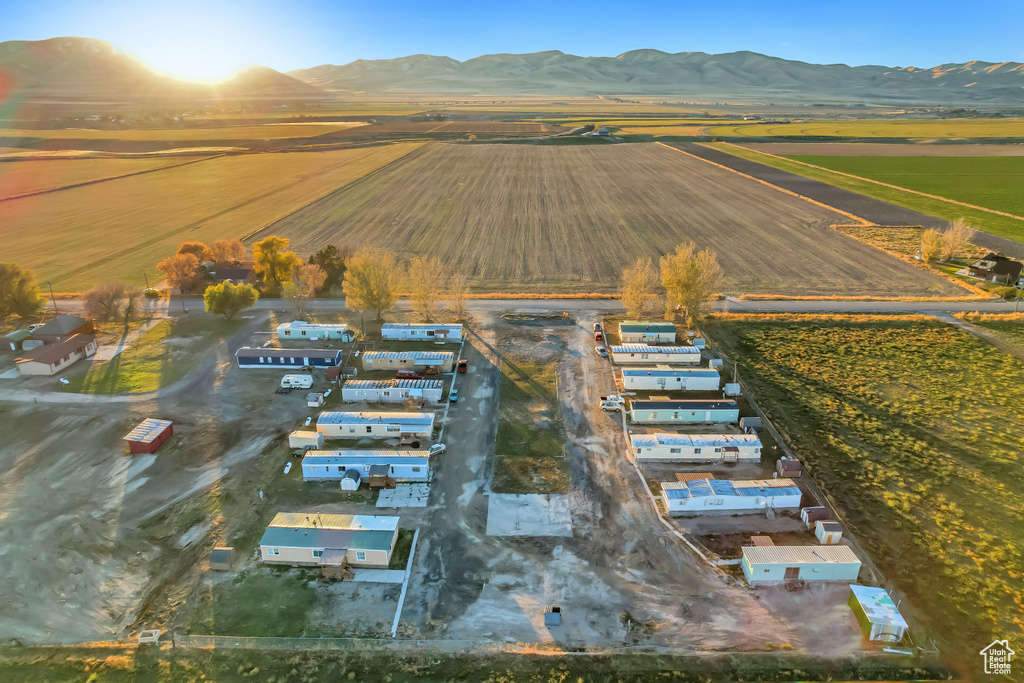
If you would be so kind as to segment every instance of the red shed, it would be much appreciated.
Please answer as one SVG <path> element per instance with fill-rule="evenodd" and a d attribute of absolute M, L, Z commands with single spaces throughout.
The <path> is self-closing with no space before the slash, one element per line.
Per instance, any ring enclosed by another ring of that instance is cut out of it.
<path fill-rule="evenodd" d="M 146 453 L 150 454 L 156 452 L 164 442 L 168 440 L 173 433 L 173 425 L 172 421 L 148 418 L 137 425 L 124 439 L 128 442 L 129 452 L 133 454 Z"/>

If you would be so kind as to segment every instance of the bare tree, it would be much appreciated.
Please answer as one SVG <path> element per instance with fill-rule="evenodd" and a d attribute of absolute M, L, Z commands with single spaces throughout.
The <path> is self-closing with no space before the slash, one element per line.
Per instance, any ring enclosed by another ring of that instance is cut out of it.
<path fill-rule="evenodd" d="M 688 324 L 694 324 L 702 318 L 712 297 L 720 290 L 723 280 L 722 270 L 717 260 L 717 253 L 709 248 L 698 250 L 694 242 L 678 245 L 676 252 L 663 256 L 660 261 L 662 285 L 666 288 L 666 318 L 680 307 L 685 314 Z"/>
<path fill-rule="evenodd" d="M 942 234 L 933 229 L 928 229 L 922 234 L 921 249 L 921 259 L 923 263 L 928 264 L 938 258 L 943 250 L 945 241 Z"/>
<path fill-rule="evenodd" d="M 346 259 L 346 270 L 342 286 L 346 297 L 346 305 L 352 309 L 375 312 L 377 320 L 381 319 L 383 311 L 393 308 L 397 300 L 397 287 L 401 280 L 401 270 L 394 252 L 386 249 L 376 248 L 372 249 L 364 248 L 354 253 Z"/>
<path fill-rule="evenodd" d="M 947 261 L 964 253 L 967 246 L 976 233 L 975 229 L 967 225 L 964 219 L 958 219 L 951 224 L 942 234 L 942 248 L 941 255 L 943 261 Z"/>
<path fill-rule="evenodd" d="M 156 266 L 165 276 L 169 284 L 183 293 L 193 282 L 199 262 L 198 258 L 193 253 L 185 253 L 166 258 Z"/>
<path fill-rule="evenodd" d="M 650 258 L 638 258 L 634 265 L 623 270 L 620 295 L 620 299 L 626 310 L 627 317 L 634 319 L 640 319 L 644 317 L 646 307 L 658 283 L 658 276 Z"/>
<path fill-rule="evenodd" d="M 328 275 L 319 265 L 311 264 L 302 264 L 297 267 L 293 281 L 288 283 L 284 286 L 282 294 L 294 307 L 299 318 L 305 317 L 308 301 L 313 298 L 323 285 Z"/>
<path fill-rule="evenodd" d="M 410 296 L 413 308 L 426 320 L 430 321 L 437 312 L 437 308 L 445 278 L 444 271 L 444 265 L 438 256 L 431 255 L 413 257 L 407 265 L 405 273 L 405 283 Z"/>
<path fill-rule="evenodd" d="M 456 271 L 449 277 L 447 285 L 448 295 L 448 308 L 458 321 L 465 321 L 468 313 L 467 309 L 468 293 L 468 278 L 465 272 L 460 271 Z"/>
<path fill-rule="evenodd" d="M 104 283 L 94 287 L 84 294 L 84 309 L 88 317 L 103 321 L 109 321 L 121 318 L 124 302 L 126 287 L 121 283 Z"/>
<path fill-rule="evenodd" d="M 125 322 L 127 323 L 136 316 L 140 309 L 141 302 L 143 301 L 143 291 L 137 287 L 125 286 L 123 302 L 124 302 L 123 313 Z"/>

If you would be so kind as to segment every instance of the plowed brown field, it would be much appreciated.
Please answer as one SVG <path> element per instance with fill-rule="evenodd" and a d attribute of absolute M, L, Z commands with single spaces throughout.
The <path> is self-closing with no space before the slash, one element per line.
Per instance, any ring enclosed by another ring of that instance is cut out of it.
<path fill-rule="evenodd" d="M 838 214 L 744 177 L 658 145 L 545 146 L 527 145 L 465 145 L 438 143 L 347 186 L 273 224 L 266 230 L 289 238 L 300 253 L 309 253 L 328 242 L 341 246 L 376 245 L 391 247 L 404 256 L 431 252 L 471 273 L 474 286 L 481 291 L 615 291 L 621 268 L 640 256 L 658 257 L 688 239 L 717 250 L 729 292 L 865 295 L 960 295 L 963 291 L 939 278 L 828 228 L 832 223 L 849 221 Z"/>

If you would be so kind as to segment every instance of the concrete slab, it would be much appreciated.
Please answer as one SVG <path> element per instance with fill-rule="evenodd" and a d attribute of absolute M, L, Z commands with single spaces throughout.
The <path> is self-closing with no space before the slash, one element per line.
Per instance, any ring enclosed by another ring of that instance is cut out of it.
<path fill-rule="evenodd" d="M 401 570 L 355 568 L 352 580 L 354 582 L 402 584 L 405 580 L 406 570 Z"/>
<path fill-rule="evenodd" d="M 17 368 L 12 368 L 5 371 L 0 375 L 0 379 L 16 379 L 21 376 Z"/>
<path fill-rule="evenodd" d="M 376 504 L 378 508 L 426 507 L 428 503 L 429 491 L 429 483 L 413 483 L 409 484 L 397 484 L 395 489 L 381 489 Z"/>
<path fill-rule="evenodd" d="M 493 536 L 544 536 L 573 537 L 569 496 L 551 494 L 490 494 L 488 503 L 487 534 Z"/>

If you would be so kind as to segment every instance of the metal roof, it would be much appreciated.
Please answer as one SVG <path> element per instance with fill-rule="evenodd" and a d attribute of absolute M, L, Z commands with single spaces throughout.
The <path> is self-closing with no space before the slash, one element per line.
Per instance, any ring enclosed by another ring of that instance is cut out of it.
<path fill-rule="evenodd" d="M 346 381 L 342 388 L 345 389 L 376 389 L 399 388 L 416 389 L 443 388 L 443 381 L 432 379 L 393 379 L 367 380 L 352 380 Z"/>
<path fill-rule="evenodd" d="M 3 338 L 16 342 L 29 338 L 33 334 L 29 330 L 23 329 L 18 329 L 6 334 Z"/>
<path fill-rule="evenodd" d="M 414 425 L 424 426 L 433 424 L 435 417 L 434 413 L 378 412 L 359 412 L 327 411 L 321 413 L 317 419 L 317 425 L 326 424 L 336 425 L 341 424 L 355 424 L 360 425 L 383 424 Z"/>
<path fill-rule="evenodd" d="M 290 513 L 282 512 L 277 513 L 269 525 L 271 527 L 311 528 L 343 530 L 396 530 L 399 520 L 398 516 L 359 515 L 341 514 L 324 514 L 315 512 L 294 512 Z"/>
<path fill-rule="evenodd" d="M 462 330 L 463 324 L 430 324 L 426 323 L 414 324 L 386 323 L 381 326 L 382 333 L 385 330 L 450 330 Z"/>
<path fill-rule="evenodd" d="M 684 353 L 691 354 L 700 354 L 700 350 L 696 347 L 692 346 L 654 346 L 643 344 L 621 344 L 623 345 L 611 346 L 612 353 L 632 353 L 665 354 L 669 353 L 674 354 L 680 354 Z"/>
<path fill-rule="evenodd" d="M 82 351 L 97 339 L 94 335 L 78 333 L 54 344 L 48 344 L 26 351 L 20 356 L 16 358 L 15 364 L 35 362 L 51 365 L 73 353 L 78 353 Z"/>
<path fill-rule="evenodd" d="M 378 530 L 364 531 L 310 528 L 268 527 L 260 541 L 260 546 L 320 549 L 357 550 L 389 550 L 396 530 Z"/>
<path fill-rule="evenodd" d="M 791 565 L 833 563 L 861 563 L 852 549 L 845 545 L 822 545 L 820 546 L 784 546 L 762 547 L 742 547 L 743 560 L 751 565 L 764 564 L 780 564 Z"/>
<path fill-rule="evenodd" d="M 876 624 L 880 624 L 908 628 L 908 624 L 902 616 L 886 591 L 881 588 L 854 585 L 850 585 L 852 593 L 870 622 Z"/>
<path fill-rule="evenodd" d="M 308 450 L 302 461 L 303 465 L 330 465 L 349 466 L 372 465 L 398 465 L 429 466 L 429 454 L 425 451 L 352 450 Z"/>
<path fill-rule="evenodd" d="M 702 410 L 721 410 L 738 409 L 737 401 L 724 400 L 632 400 L 630 409 L 637 410 L 669 410 L 680 411 L 689 410 L 693 411 Z"/>
<path fill-rule="evenodd" d="M 330 330 L 338 330 L 343 331 L 347 330 L 349 326 L 344 323 L 314 323 L 298 320 L 286 323 L 278 324 L 277 329 L 307 329 Z"/>
<path fill-rule="evenodd" d="M 73 316 L 65 314 L 60 314 L 50 321 L 33 331 L 33 336 L 66 334 L 88 323 L 88 320 L 77 316 Z"/>
<path fill-rule="evenodd" d="M 150 418 L 146 418 L 135 427 L 123 440 L 142 443 L 151 443 L 173 424 L 172 421 Z"/>
<path fill-rule="evenodd" d="M 295 430 L 289 434 L 290 437 L 303 438 L 317 438 L 320 433 L 315 431 Z"/>
<path fill-rule="evenodd" d="M 293 358 L 297 357 L 336 358 L 340 359 L 342 352 L 341 350 L 320 349 L 292 349 L 258 348 L 242 347 L 237 350 L 235 355 L 239 358 L 278 357 L 286 357 Z"/>
<path fill-rule="evenodd" d="M 701 480 L 662 482 L 661 486 L 664 493 L 669 499 L 677 499 L 722 496 L 745 497 L 777 497 L 799 495 L 801 490 L 789 479 L 764 480 L 732 480 L 704 479 Z"/>
<path fill-rule="evenodd" d="M 719 377 L 719 373 L 716 370 L 703 368 L 673 368 L 669 367 L 657 368 L 648 368 L 633 367 L 622 369 L 622 376 L 642 376 L 665 377 L 691 376 L 702 377 Z"/>
<path fill-rule="evenodd" d="M 758 447 L 762 445 L 760 440 L 755 434 L 739 434 L 735 435 L 723 434 L 679 434 L 658 433 L 654 434 L 630 434 L 631 443 L 635 447 L 678 446 L 711 447 L 742 446 L 751 446 Z"/>
<path fill-rule="evenodd" d="M 368 359 L 372 360 L 381 359 L 406 359 L 443 361 L 449 359 L 454 358 L 454 352 L 428 351 L 366 351 L 362 356 L 364 360 Z"/>
<path fill-rule="evenodd" d="M 651 331 L 676 333 L 676 329 L 675 324 L 664 322 L 628 321 L 624 321 L 619 324 L 620 332 L 646 332 Z"/>

